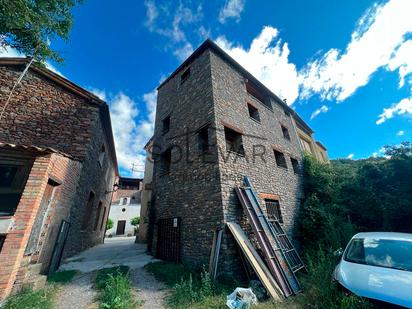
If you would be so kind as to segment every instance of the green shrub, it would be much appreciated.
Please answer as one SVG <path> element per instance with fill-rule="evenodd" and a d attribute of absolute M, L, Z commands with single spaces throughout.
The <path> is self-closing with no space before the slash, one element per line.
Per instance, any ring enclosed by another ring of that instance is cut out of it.
<path fill-rule="evenodd" d="M 124 309 L 133 308 L 134 304 L 131 292 L 130 282 L 127 276 L 123 274 L 119 273 L 115 275 L 108 274 L 106 281 L 101 293 L 100 302 L 100 308 L 105 309 Z"/>
<path fill-rule="evenodd" d="M 136 227 L 137 226 L 140 224 L 140 217 L 135 217 L 133 218 L 132 218 L 130 222 L 131 224 L 132 225 Z"/>
<path fill-rule="evenodd" d="M 68 271 L 63 271 L 55 272 L 49 275 L 48 274 L 47 281 L 51 282 L 60 283 L 66 283 L 71 282 L 74 276 L 76 275 L 77 271 L 75 270 L 66 270 Z"/>
<path fill-rule="evenodd" d="M 109 276 L 115 276 L 120 275 L 127 276 L 127 275 L 129 271 L 129 266 L 125 266 L 121 265 L 123 266 L 119 266 L 108 268 L 100 269 L 97 273 L 96 277 L 95 278 L 95 282 L 97 289 L 103 289 L 105 286 L 109 278 Z"/>
<path fill-rule="evenodd" d="M 4 309 L 48 309 L 53 307 L 53 300 L 55 295 L 56 289 L 52 286 L 47 286 L 46 288 L 38 290 L 39 291 L 34 291 L 30 288 L 26 287 L 22 289 L 22 291 L 15 295 L 9 298 L 4 305 Z"/>
<path fill-rule="evenodd" d="M 106 226 L 106 230 L 108 230 L 112 228 L 113 226 L 113 220 L 109 218 L 108 220 L 107 218 Z"/>

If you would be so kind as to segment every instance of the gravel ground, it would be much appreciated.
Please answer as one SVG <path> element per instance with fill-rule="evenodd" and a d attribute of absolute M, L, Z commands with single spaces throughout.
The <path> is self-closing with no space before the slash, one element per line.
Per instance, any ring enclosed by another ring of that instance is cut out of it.
<path fill-rule="evenodd" d="M 59 309 L 75 309 L 94 308 L 93 304 L 96 300 L 97 296 L 97 291 L 93 289 L 92 285 L 92 281 L 93 273 L 88 273 L 84 274 L 80 274 L 74 277 L 72 281 L 62 286 L 56 298 L 54 308 Z"/>
<path fill-rule="evenodd" d="M 145 309 L 161 309 L 165 308 L 163 304 L 164 298 L 167 292 L 168 292 L 164 284 L 156 280 L 152 275 L 148 273 L 142 268 L 138 268 L 130 270 L 130 278 L 132 282 L 133 286 L 137 291 L 137 298 L 144 301 L 142 308 Z"/>

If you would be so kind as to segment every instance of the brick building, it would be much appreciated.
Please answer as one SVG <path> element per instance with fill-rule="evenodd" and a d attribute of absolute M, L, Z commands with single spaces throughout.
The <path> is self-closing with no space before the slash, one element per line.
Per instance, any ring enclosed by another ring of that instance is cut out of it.
<path fill-rule="evenodd" d="M 224 230 L 217 272 L 235 271 L 240 264 L 235 243 L 225 225 L 229 220 L 245 224 L 245 217 L 234 190 L 235 186 L 241 184 L 243 174 L 249 176 L 268 214 L 279 218 L 288 234 L 292 234 L 302 194 L 301 164 L 305 138 L 316 156 L 320 150 L 313 138 L 313 131 L 296 113 L 213 42 L 208 39 L 173 73 L 158 87 L 153 153 L 155 157 L 153 184 L 153 199 L 156 222 L 153 229 L 153 251 L 160 258 L 180 261 L 197 266 L 208 265 L 214 235 L 220 230 Z M 327 162 L 326 150 L 323 146 L 325 158 Z"/>
<path fill-rule="evenodd" d="M 24 77 L 12 95 L 0 121 L 0 300 L 27 283 L 42 284 L 48 272 L 53 271 L 59 266 L 60 260 L 87 248 L 102 242 L 114 183 L 118 173 L 108 105 L 94 95 L 62 77 L 36 64 L 32 64 Z M 27 65 L 29 59 L 19 58 L 0 58 L 0 110 L 2 110 L 13 86 Z"/>

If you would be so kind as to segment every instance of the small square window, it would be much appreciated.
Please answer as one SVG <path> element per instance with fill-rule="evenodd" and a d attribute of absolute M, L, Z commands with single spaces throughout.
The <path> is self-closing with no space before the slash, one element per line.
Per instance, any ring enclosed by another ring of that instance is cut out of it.
<path fill-rule="evenodd" d="M 182 84 L 189 78 L 190 74 L 190 68 L 188 68 L 181 76 L 181 84 Z"/>
<path fill-rule="evenodd" d="M 226 127 L 224 127 L 225 136 L 226 144 L 226 150 L 234 152 L 238 154 L 243 155 L 245 154 L 243 146 L 242 138 L 242 134 L 231 129 Z"/>
<path fill-rule="evenodd" d="M 281 212 L 280 205 L 278 200 L 266 199 L 265 200 L 265 204 L 267 212 L 268 219 L 272 221 L 279 221 L 279 223 L 283 223 L 283 220 Z"/>
<path fill-rule="evenodd" d="M 283 136 L 285 139 L 290 140 L 290 136 L 289 133 L 288 128 L 284 127 L 286 126 L 281 125 L 281 129 L 282 129 Z"/>
<path fill-rule="evenodd" d="M 105 157 L 105 147 L 106 146 L 102 145 L 99 155 L 99 158 L 98 159 L 100 167 L 103 167 L 103 165 Z"/>
<path fill-rule="evenodd" d="M 259 122 L 260 122 L 260 117 L 258 109 L 252 105 L 248 103 L 247 105 L 249 114 L 250 117 L 255 120 Z"/>
<path fill-rule="evenodd" d="M 171 162 L 171 150 L 170 148 L 166 150 L 160 155 L 161 171 L 162 173 L 166 173 L 170 172 Z"/>
<path fill-rule="evenodd" d="M 298 160 L 297 160 L 293 158 L 291 158 L 291 162 L 293 169 L 294 173 L 297 174 L 300 172 L 300 169 Z"/>
<path fill-rule="evenodd" d="M 209 136 L 208 127 L 205 127 L 198 131 L 198 148 L 200 153 L 205 153 L 209 152 Z"/>
<path fill-rule="evenodd" d="M 278 167 L 286 168 L 287 170 L 287 165 L 285 157 L 283 153 L 276 150 L 274 150 L 275 160 L 276 158 L 276 163 Z"/>
<path fill-rule="evenodd" d="M 170 129 L 170 116 L 168 116 L 162 120 L 162 132 L 163 134 L 167 133 Z"/>

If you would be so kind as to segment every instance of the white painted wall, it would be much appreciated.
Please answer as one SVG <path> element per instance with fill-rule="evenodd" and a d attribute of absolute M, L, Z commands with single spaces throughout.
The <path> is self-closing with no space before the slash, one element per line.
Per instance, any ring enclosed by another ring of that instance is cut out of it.
<path fill-rule="evenodd" d="M 113 227 L 106 231 L 106 236 L 111 235 L 116 236 L 117 225 L 119 220 L 126 220 L 125 231 L 124 237 L 129 234 L 134 235 L 134 226 L 132 226 L 130 222 L 132 218 L 136 217 L 140 217 L 140 212 L 141 204 L 130 204 L 130 198 L 128 198 L 126 205 L 112 204 L 111 207 L 109 217 L 113 222 Z M 120 200 L 120 204 L 122 204 L 122 197 Z"/>

